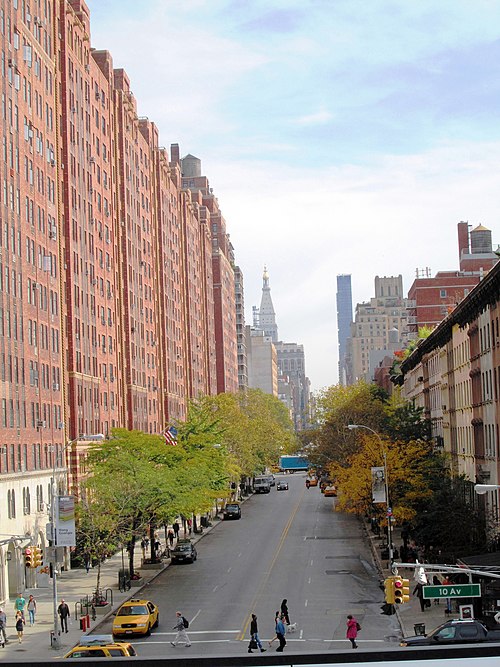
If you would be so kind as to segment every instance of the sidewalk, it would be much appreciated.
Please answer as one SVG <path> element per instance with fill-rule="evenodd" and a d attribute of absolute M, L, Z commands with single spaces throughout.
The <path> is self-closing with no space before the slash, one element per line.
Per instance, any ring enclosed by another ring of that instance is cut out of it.
<path fill-rule="evenodd" d="M 424 623 L 427 634 L 450 618 L 459 618 L 459 613 L 445 614 L 446 604 L 445 600 L 440 600 L 438 605 L 431 601 L 431 605 L 422 612 L 420 606 L 420 602 L 417 596 L 412 594 L 416 584 L 414 577 L 415 570 L 411 568 L 399 568 L 399 575 L 410 580 L 410 602 L 405 604 L 396 606 L 396 616 L 399 622 L 402 637 L 415 636 L 414 624 L 419 623 Z M 380 545 L 387 540 L 385 535 L 378 537 L 371 531 L 368 523 L 364 523 L 366 532 L 380 573 L 382 586 L 381 597 L 381 606 L 384 602 L 383 581 L 391 574 L 386 560 L 382 560 Z M 400 529 L 396 528 L 393 532 L 393 543 L 398 549 L 402 543 Z"/>
<path fill-rule="evenodd" d="M 39 662 L 52 660 L 62 657 L 77 643 L 84 632 L 80 628 L 80 621 L 75 619 L 75 603 L 95 590 L 97 571 L 94 567 L 87 573 L 85 569 L 78 569 L 62 572 L 58 577 L 58 606 L 62 597 L 70 607 L 71 621 L 68 627 L 69 632 L 60 635 L 61 649 L 57 650 L 50 648 L 50 632 L 53 628 L 53 607 L 52 588 L 25 589 L 24 596 L 28 600 L 29 594 L 33 594 L 37 602 L 37 611 L 35 625 L 30 627 L 26 611 L 26 623 L 23 642 L 19 645 L 14 625 L 14 600 L 7 602 L 3 609 L 7 615 L 7 632 L 8 642 L 4 650 L 0 649 L 0 660 L 27 662 L 34 661 Z M 102 590 L 111 589 L 113 602 L 110 611 L 105 615 L 97 615 L 96 620 L 92 621 L 88 631 L 92 631 L 124 601 L 132 597 L 141 597 L 143 588 L 164 571 L 170 564 L 169 560 L 164 561 L 162 569 L 152 570 L 141 569 L 142 550 L 139 543 L 136 544 L 134 565 L 143 577 L 142 587 L 132 588 L 124 593 L 118 590 L 118 573 L 122 566 L 122 554 L 118 552 L 101 565 L 101 585 Z M 193 534 L 189 537 L 194 543 L 198 542 L 204 535 L 221 522 L 217 516 L 212 521 L 212 525 L 203 529 L 203 533 Z M 158 531 L 163 549 L 166 543 L 162 531 Z M 124 553 L 125 567 L 128 562 Z M 185 537 L 181 528 L 180 537 Z"/>

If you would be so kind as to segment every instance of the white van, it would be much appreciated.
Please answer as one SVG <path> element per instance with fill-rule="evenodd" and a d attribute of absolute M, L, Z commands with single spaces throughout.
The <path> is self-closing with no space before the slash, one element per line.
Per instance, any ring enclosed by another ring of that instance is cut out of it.
<path fill-rule="evenodd" d="M 259 476 L 254 478 L 254 489 L 255 493 L 270 493 L 270 482 L 268 476 Z"/>

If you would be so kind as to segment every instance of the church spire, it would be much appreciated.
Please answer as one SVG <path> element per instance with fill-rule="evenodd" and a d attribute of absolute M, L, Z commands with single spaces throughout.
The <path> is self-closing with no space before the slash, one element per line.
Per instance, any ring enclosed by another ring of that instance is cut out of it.
<path fill-rule="evenodd" d="M 275 313 L 271 297 L 269 281 L 269 276 L 266 265 L 264 266 L 262 295 L 259 313 L 259 317 L 260 329 L 263 330 L 266 336 L 270 336 L 273 342 L 278 342 L 278 330 L 275 317 Z"/>

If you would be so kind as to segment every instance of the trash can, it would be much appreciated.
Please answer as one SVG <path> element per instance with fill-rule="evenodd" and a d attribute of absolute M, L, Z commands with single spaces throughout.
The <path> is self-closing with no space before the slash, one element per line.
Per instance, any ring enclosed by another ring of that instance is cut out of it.
<path fill-rule="evenodd" d="M 425 624 L 423 623 L 417 623 L 415 624 L 414 625 L 414 631 L 416 636 L 425 636 Z"/>

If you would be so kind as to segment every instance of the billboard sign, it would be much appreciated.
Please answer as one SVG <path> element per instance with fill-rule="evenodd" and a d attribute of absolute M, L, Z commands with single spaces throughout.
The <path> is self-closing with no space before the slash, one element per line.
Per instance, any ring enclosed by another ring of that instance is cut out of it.
<path fill-rule="evenodd" d="M 67 547 L 76 546 L 75 511 L 75 503 L 74 496 L 58 496 L 57 500 L 56 533 L 56 545 L 60 547 Z"/>

